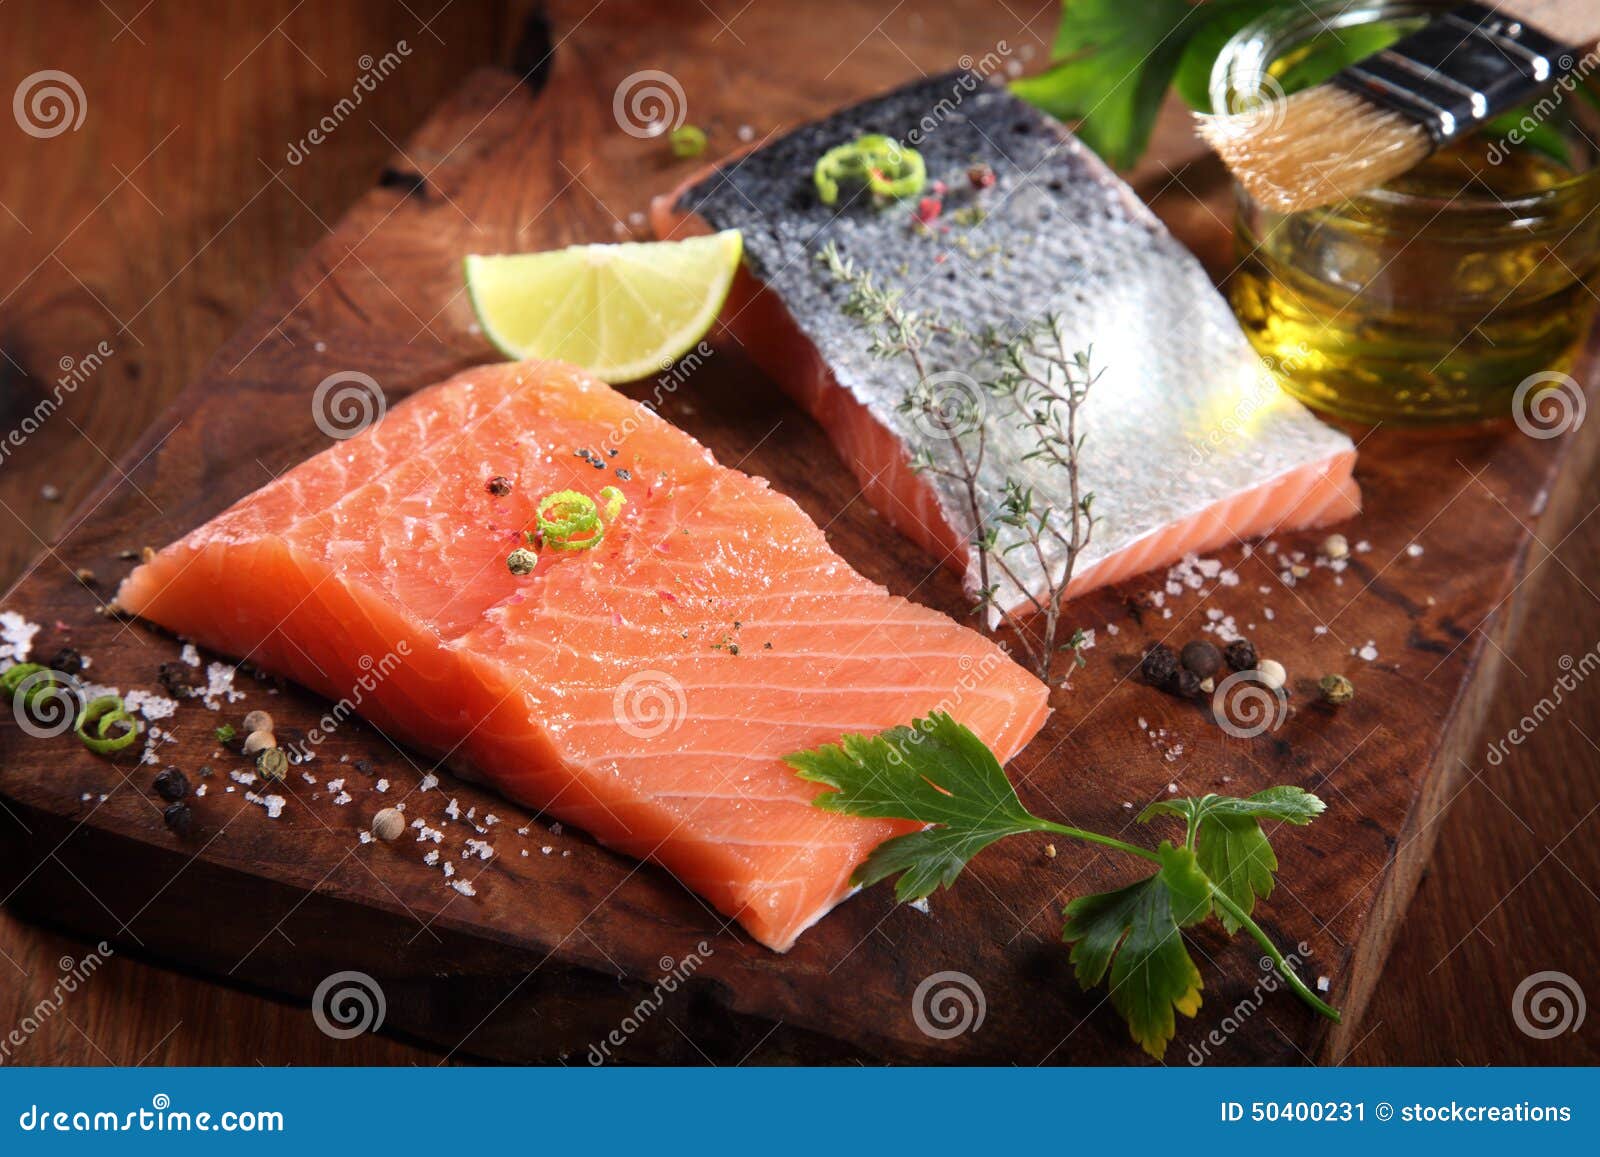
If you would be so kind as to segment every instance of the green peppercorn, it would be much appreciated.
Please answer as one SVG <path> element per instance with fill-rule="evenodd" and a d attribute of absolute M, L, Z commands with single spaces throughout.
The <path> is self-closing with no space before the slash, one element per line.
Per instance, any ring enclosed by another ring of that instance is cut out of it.
<path fill-rule="evenodd" d="M 256 764 L 257 770 L 265 780 L 282 782 L 286 777 L 289 766 L 288 754 L 280 747 L 272 747 L 262 750 L 257 758 Z"/>
<path fill-rule="evenodd" d="M 507 565 L 511 574 L 518 576 L 524 576 L 533 572 L 537 566 L 538 556 L 533 552 L 524 548 L 519 548 L 512 551 L 507 559 Z"/>
<path fill-rule="evenodd" d="M 1331 705 L 1340 706 L 1354 699 L 1355 691 L 1353 683 L 1341 674 L 1330 674 L 1320 678 L 1319 687 L 1322 699 Z"/>

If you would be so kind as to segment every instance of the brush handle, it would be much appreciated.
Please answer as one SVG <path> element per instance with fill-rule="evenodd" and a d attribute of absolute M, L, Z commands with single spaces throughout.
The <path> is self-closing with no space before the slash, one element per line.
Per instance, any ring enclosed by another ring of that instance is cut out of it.
<path fill-rule="evenodd" d="M 1575 47 L 1592 49 L 1600 39 L 1600 0 L 1504 0 L 1493 4 L 1495 8 L 1505 14 L 1525 21 L 1547 34 Z"/>

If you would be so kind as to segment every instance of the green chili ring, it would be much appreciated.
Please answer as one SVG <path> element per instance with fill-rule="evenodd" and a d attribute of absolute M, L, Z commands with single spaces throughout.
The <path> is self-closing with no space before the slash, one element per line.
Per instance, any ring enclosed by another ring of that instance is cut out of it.
<path fill-rule="evenodd" d="M 92 751 L 98 754 L 110 754 L 130 746 L 138 737 L 138 724 L 132 715 L 126 710 L 122 699 L 115 695 L 103 695 L 92 700 L 85 706 L 76 723 L 75 734 Z M 120 724 L 125 729 L 116 735 L 109 733 Z M 96 735 L 91 736 L 87 729 L 93 723 Z"/>
<path fill-rule="evenodd" d="M 814 167 L 813 177 L 821 201 L 829 206 L 837 202 L 841 181 L 863 182 L 877 196 L 898 199 L 915 195 L 926 185 L 926 165 L 920 153 L 881 134 L 867 134 L 850 143 L 834 147 L 823 154 Z"/>
<path fill-rule="evenodd" d="M 0 690 L 7 696 L 13 695 L 28 678 L 40 672 L 45 672 L 49 670 L 38 663 L 17 663 L 0 674 Z M 29 693 L 30 699 L 42 689 L 56 682 L 53 671 L 50 679 L 40 681 Z"/>

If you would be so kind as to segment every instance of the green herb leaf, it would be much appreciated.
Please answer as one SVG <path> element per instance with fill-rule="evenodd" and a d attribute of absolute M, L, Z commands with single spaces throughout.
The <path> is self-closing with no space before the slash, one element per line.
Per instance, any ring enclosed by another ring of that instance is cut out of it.
<path fill-rule="evenodd" d="M 814 805 L 833 812 L 871 818 L 899 818 L 939 826 L 897 837 L 881 844 L 855 872 L 853 882 L 863 887 L 897 875 L 896 895 L 901 902 L 924 898 L 941 886 L 950 886 L 973 856 L 998 839 L 1044 826 L 1023 807 L 995 756 L 977 736 L 945 713 L 938 713 L 874 736 L 848 735 L 840 743 L 785 757 L 803 779 L 835 789 L 818 796 Z"/>
<path fill-rule="evenodd" d="M 1063 940 L 1073 944 L 1071 956 L 1079 983 L 1090 989 L 1109 976 L 1108 993 L 1111 1003 L 1126 1020 L 1135 1042 L 1159 1060 L 1176 1031 L 1175 1011 L 1191 1017 L 1200 1009 L 1202 979 L 1182 939 L 1180 929 L 1205 919 L 1210 910 L 1210 887 L 1193 851 L 1163 842 L 1158 849 L 1160 868 L 1153 876 L 1120 890 L 1081 897 L 1071 902 L 1064 911 Z"/>
<path fill-rule="evenodd" d="M 231 724 L 225 724 L 218 726 L 215 730 L 215 734 L 219 743 L 226 744 L 230 743 L 237 737 L 237 729 Z"/>
<path fill-rule="evenodd" d="M 1201 18 L 1192 36 L 1188 37 L 1174 79 L 1174 88 L 1185 102 L 1197 112 L 1212 113 L 1209 86 L 1213 67 L 1224 46 L 1242 27 L 1280 5 L 1281 0 L 1209 0 L 1200 11 Z"/>
<path fill-rule="evenodd" d="M 1108 162 L 1118 167 L 1132 166 L 1144 152 L 1161 105 L 1189 39 L 1200 27 L 1205 6 L 1195 7 L 1186 0 L 1146 0 L 1134 5 L 1122 0 L 1063 0 L 1061 20 L 1052 55 L 1058 63 L 1041 73 L 1012 82 L 1014 93 L 1061 120 L 1077 120 L 1076 133 Z"/>
<path fill-rule="evenodd" d="M 1264 900 L 1273 890 L 1278 862 L 1260 821 L 1265 819 L 1304 826 L 1326 809 L 1319 797 L 1294 786 L 1277 786 L 1244 798 L 1209 795 L 1161 801 L 1147 807 L 1138 818 L 1142 824 L 1162 813 L 1184 818 L 1188 828 L 1186 844 L 1195 850 L 1200 869 L 1216 884 L 1218 889 L 1248 915 L 1258 897 Z M 1217 915 L 1230 935 L 1241 926 L 1226 909 L 1218 907 Z"/>

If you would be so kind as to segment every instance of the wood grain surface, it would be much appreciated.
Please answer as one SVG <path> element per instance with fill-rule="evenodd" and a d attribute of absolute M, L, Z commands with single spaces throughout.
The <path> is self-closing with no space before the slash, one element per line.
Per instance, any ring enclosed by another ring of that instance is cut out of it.
<path fill-rule="evenodd" d="M 234 16 L 207 7 L 157 3 L 125 26 L 104 6 L 45 21 L 27 4 L 0 8 L 8 83 L 44 67 L 63 68 L 82 80 L 91 113 L 80 132 L 25 146 L 28 162 L 0 172 L 0 230 L 9 273 L 0 314 L 8 426 L 70 358 L 81 359 L 105 339 L 116 349 L 92 386 L 71 396 L 61 415 L 0 466 L 6 575 L 20 573 L 184 384 L 374 178 L 402 197 L 384 173 L 433 158 L 404 142 L 475 65 L 497 61 L 570 94 L 590 80 L 586 108 L 635 67 L 665 66 L 706 88 L 720 75 L 739 76 L 740 108 L 706 122 L 725 141 L 746 117 L 760 131 L 796 110 L 867 94 L 898 78 L 949 64 L 950 45 L 1005 36 L 1042 54 L 1052 17 L 1045 11 L 1029 30 L 999 5 L 840 7 L 835 19 L 795 32 L 791 16 L 761 0 L 755 5 L 554 6 L 549 22 L 526 21 L 527 11 L 450 5 L 435 19 L 382 3 Z M 1491 1063 L 1595 1060 L 1593 1028 L 1545 1041 L 1516 1030 L 1511 995 L 1527 974 L 1560 969 L 1586 984 L 1596 945 L 1594 809 L 1600 802 L 1595 696 L 1579 696 L 1498 767 L 1469 749 L 1431 830 L 1440 847 L 1358 1033 L 1336 1043 L 1333 1059 Z M 17 1051 L 16 1060 L 97 1063 L 431 1061 L 502 1051 L 483 1039 L 426 1051 L 372 1035 L 339 1043 L 318 1032 L 303 1004 L 280 1004 L 118 955 Z M 1487 735 L 1501 734 L 1551 687 L 1560 657 L 1589 650 L 1600 635 L 1589 471 L 1565 477 L 1549 497 L 1563 530 L 1527 560 L 1516 628 L 1486 645 L 1506 676 L 1484 703 L 1462 704 Z M 1424 574 L 1448 596 L 1456 571 L 1511 564 L 1498 554 L 1518 536 L 1479 494 L 1448 511 L 1449 496 L 1473 486 L 1470 470 L 1413 495 L 1396 479 L 1380 490 L 1430 528 Z M 609 183 L 608 167 L 638 163 L 637 146 L 575 116 L 541 122 L 561 148 L 578 195 L 560 201 L 554 237 L 600 236 L 645 200 Z M 84 944 L 0 914 L 0 1028 L 22 1021 Z M 408 271 L 378 267 L 377 249 L 346 262 L 321 249 L 334 289 L 364 324 L 381 308 L 424 347 L 388 356 L 425 365 L 471 354 L 431 340 L 430 318 L 369 292 Z M 411 44 L 403 81 L 382 86 L 302 165 L 284 166 L 284 149 L 346 92 L 364 54 L 380 54 L 403 37 Z M 1215 193 L 1216 173 L 1200 165 L 1147 173 L 1142 187 L 1194 244 L 1226 246 L 1226 233 L 1191 208 L 1189 188 Z M 1316 1044 L 1300 1009 L 1278 1000 L 1237 1036 L 1232 1059 L 1292 1058 Z M 845 1059 L 848 1051 L 790 1027 L 714 1041 L 719 1059 Z M 1069 993 L 1069 1009 L 1088 1021 L 1074 1059 L 1126 1059 L 1091 998 Z M 690 414 L 667 413 L 716 445 L 718 404 L 731 428 L 746 420 L 730 379 Z M 1538 460 L 1525 448 L 1482 480 L 1513 508 Z M 752 55 L 778 46 L 816 91 L 753 79 Z M 807 489 L 806 465 L 776 456 L 759 468 L 809 506 L 828 497 Z M 1403 762 L 1419 757 L 1405 721 L 1385 721 L 1370 738 Z M 1422 445 L 1417 454 L 1488 464 L 1490 444 L 1469 439 L 1445 451 Z M 438 989 L 398 983 L 393 1002 L 438 1001 Z M 869 931 L 888 911 L 882 896 L 849 917 Z M 214 911 L 199 906 L 183 933 L 204 942 Z M 63 582 L 78 562 L 46 553 L 38 564 Z M 114 485 L 108 499 L 134 518 L 140 496 Z M 1311 868 L 1305 855 L 1288 854 L 1285 881 Z M 925 936 L 899 912 L 889 933 Z M 1248 966 L 1248 954 L 1230 950 L 1218 971 Z M 267 336 L 290 344 L 308 337 L 292 325 Z M 468 199 L 453 241 L 481 214 Z M 1187 157 L 1174 120 L 1166 156 Z M 1218 979 L 1212 1012 L 1226 1010 L 1231 991 Z M 1326 953 L 1348 951 L 1335 920 Z M 526 217 L 544 203 L 530 178 Z M 1231 754 L 1219 750 L 1196 773 L 1220 767 Z M 42 501 L 42 485 L 60 488 L 60 501 Z M 414 1007 L 409 1021 L 426 1031 L 428 1017 Z M 189 496 L 195 510 L 220 496 Z"/>

